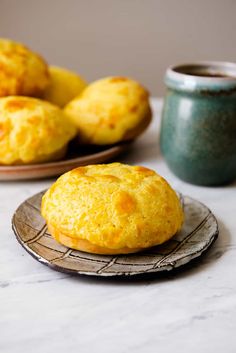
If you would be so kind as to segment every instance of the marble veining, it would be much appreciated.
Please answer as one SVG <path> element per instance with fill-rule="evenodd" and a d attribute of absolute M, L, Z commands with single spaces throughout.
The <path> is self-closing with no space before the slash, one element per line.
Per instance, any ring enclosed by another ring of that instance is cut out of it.
<path fill-rule="evenodd" d="M 220 232 L 219 238 L 209 252 L 201 261 L 186 269 L 175 273 L 138 280 L 132 279 L 121 280 L 71 276 L 51 270 L 31 258 L 17 242 L 11 228 L 11 217 L 18 205 L 33 194 L 45 189 L 52 183 L 53 179 L 36 181 L 0 183 L 0 233 L 1 237 L 0 258 L 0 352 L 9 353 L 89 352 L 118 353 L 187 352 L 216 353 L 220 352 L 234 353 L 236 349 L 235 329 L 236 325 L 236 283 L 235 279 L 236 257 L 236 183 L 223 187 L 211 188 L 190 185 L 179 180 L 169 171 L 160 154 L 158 143 L 161 101 L 154 99 L 152 103 L 156 118 L 146 133 L 138 140 L 128 154 L 118 160 L 132 164 L 141 164 L 154 169 L 165 177 L 175 189 L 200 201 L 207 205 L 218 219 Z"/>

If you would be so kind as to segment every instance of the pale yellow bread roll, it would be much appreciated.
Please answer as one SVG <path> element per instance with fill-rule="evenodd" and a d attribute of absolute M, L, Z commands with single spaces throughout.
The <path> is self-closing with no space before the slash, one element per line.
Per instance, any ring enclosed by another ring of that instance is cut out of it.
<path fill-rule="evenodd" d="M 61 109 L 45 101 L 29 97 L 15 96 L 8 97 L 0 98 L 0 164 L 10 165 L 13 164 L 30 164 L 55 160 L 61 158 L 65 153 L 68 142 L 76 135 L 76 129 L 72 122 L 71 123 Z"/>
<path fill-rule="evenodd" d="M 12 95 L 19 95 L 40 97 L 49 83 L 49 78 L 48 67 L 44 59 L 37 54 L 33 52 L 21 43 L 18 43 L 11 40 L 0 38 L 0 97 Z"/>
<path fill-rule="evenodd" d="M 83 91 L 87 84 L 84 79 L 74 72 L 60 67 L 54 66 L 50 66 L 49 69 L 50 78 L 50 82 L 44 93 L 44 99 L 58 106 L 63 107 Z"/>
<path fill-rule="evenodd" d="M 102 254 L 119 254 L 136 252 L 163 243 L 172 237 L 181 227 L 183 220 L 183 212 L 178 198 L 175 192 L 165 180 L 155 172 L 147 168 L 116 163 L 102 165 L 93 165 L 85 167 L 80 167 L 64 174 L 53 184 L 43 197 L 41 210 L 52 236 L 59 242 L 68 247 L 87 252 Z"/>
<path fill-rule="evenodd" d="M 102 145 L 113 144 L 122 141 L 132 140 L 144 131 L 149 124 L 152 116 L 149 100 L 149 95 L 146 89 L 142 87 L 139 83 L 131 79 L 124 77 L 109 77 L 97 81 L 87 86 L 83 92 L 76 98 L 66 105 L 65 110 L 66 113 L 76 125 L 78 129 L 78 135 L 81 143 Z"/>

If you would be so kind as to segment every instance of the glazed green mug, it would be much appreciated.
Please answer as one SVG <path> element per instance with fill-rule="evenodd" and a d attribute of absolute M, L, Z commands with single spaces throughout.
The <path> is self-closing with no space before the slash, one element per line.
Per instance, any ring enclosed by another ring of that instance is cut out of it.
<path fill-rule="evenodd" d="M 169 68 L 166 73 L 165 80 L 167 89 L 162 116 L 160 143 L 162 153 L 170 169 L 181 179 L 190 183 L 194 184 L 211 186 L 216 185 L 221 185 L 229 183 L 236 179 L 236 64 L 221 62 L 199 62 L 199 63 L 180 65 Z"/>

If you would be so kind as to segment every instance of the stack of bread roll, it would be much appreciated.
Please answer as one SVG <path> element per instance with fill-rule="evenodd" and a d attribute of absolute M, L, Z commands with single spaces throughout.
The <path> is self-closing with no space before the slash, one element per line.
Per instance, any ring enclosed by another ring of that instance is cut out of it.
<path fill-rule="evenodd" d="M 127 77 L 110 77 L 99 80 L 88 85 L 84 79 L 77 74 L 66 69 L 54 66 L 48 66 L 43 58 L 20 43 L 5 39 L 0 39 L 0 164 L 7 165 L 29 164 L 46 162 L 61 159 L 66 154 L 68 143 L 75 137 L 79 144 L 108 145 L 134 139 L 147 127 L 151 119 L 151 112 L 148 91 L 137 82 Z"/>
<path fill-rule="evenodd" d="M 78 147 L 83 149 L 83 145 L 110 145 L 134 139 L 142 133 L 150 123 L 152 114 L 147 90 L 136 81 L 130 78 L 117 76 L 104 78 L 89 84 L 77 74 L 66 69 L 47 65 L 44 59 L 23 45 L 6 39 L 0 39 L 0 165 L 11 165 L 41 163 L 60 159 L 65 156 L 69 142 L 73 139 L 79 142 Z M 59 178 L 44 195 L 42 203 L 42 214 L 53 237 L 60 243 L 73 249 L 100 254 L 124 254 L 138 252 L 155 245 L 161 244 L 171 238 L 181 227 L 183 220 L 183 212 L 177 195 L 167 182 L 155 172 L 147 168 L 114 163 L 112 164 L 80 167 L 66 173 Z"/>

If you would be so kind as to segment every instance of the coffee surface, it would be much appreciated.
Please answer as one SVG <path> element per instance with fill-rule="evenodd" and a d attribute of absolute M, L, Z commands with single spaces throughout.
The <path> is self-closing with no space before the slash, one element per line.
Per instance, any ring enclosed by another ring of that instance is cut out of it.
<path fill-rule="evenodd" d="M 202 77 L 220 78 L 235 78 L 236 80 L 236 77 L 224 74 L 225 73 L 214 73 L 206 72 L 202 72 L 196 71 L 198 72 L 184 72 L 188 75 Z"/>

